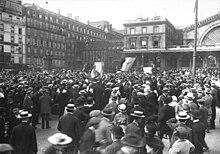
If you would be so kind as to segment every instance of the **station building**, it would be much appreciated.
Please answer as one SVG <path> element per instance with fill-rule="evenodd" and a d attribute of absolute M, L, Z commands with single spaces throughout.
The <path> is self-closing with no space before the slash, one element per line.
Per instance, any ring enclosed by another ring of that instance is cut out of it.
<path fill-rule="evenodd" d="M 124 39 L 124 49 L 122 53 L 122 57 L 137 57 L 135 67 L 139 68 L 153 66 L 151 67 L 156 67 L 159 71 L 174 69 L 182 70 L 183 69 L 191 69 L 192 65 L 194 46 L 194 24 L 184 28 L 179 28 L 175 27 L 170 23 L 168 19 L 158 16 L 157 16 L 153 18 L 145 18 L 147 19 L 140 18 L 136 20 L 132 20 L 124 22 L 124 30 L 125 34 Z M 198 37 L 196 63 L 196 68 L 218 68 L 220 64 L 219 62 L 220 58 L 220 36 L 220 12 L 214 15 L 198 22 Z"/>

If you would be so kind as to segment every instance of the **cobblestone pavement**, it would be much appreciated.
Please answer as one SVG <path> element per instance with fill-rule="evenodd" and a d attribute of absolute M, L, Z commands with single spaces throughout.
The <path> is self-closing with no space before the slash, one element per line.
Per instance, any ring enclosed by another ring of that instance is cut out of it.
<path fill-rule="evenodd" d="M 37 137 L 38 145 L 38 154 L 43 154 L 47 147 L 51 145 L 50 144 L 47 139 L 48 137 L 57 132 L 58 132 L 56 128 L 57 126 L 58 119 L 56 116 L 52 116 L 51 119 L 50 124 L 51 128 L 49 129 L 41 129 L 41 124 L 37 125 L 36 133 Z M 207 154 L 220 154 L 220 147 L 219 149 L 220 143 L 220 121 L 219 123 L 220 115 L 220 108 L 217 108 L 216 126 L 216 129 L 214 130 L 210 130 L 210 133 L 207 133 L 206 136 L 206 141 L 210 149 L 209 152 L 204 153 Z M 163 141 L 165 145 L 164 154 L 167 154 L 167 148 L 169 144 L 168 140 L 163 140 Z"/>

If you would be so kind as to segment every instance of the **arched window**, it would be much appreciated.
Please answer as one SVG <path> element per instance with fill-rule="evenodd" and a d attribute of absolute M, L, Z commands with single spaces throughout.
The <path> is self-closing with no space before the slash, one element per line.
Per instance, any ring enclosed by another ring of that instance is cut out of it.
<path fill-rule="evenodd" d="M 185 55 L 183 56 L 182 57 L 182 67 L 189 67 L 190 65 L 190 59 L 189 55 Z"/>
<path fill-rule="evenodd" d="M 217 58 L 215 56 L 211 55 L 210 54 L 207 58 L 207 67 L 217 67 Z"/>

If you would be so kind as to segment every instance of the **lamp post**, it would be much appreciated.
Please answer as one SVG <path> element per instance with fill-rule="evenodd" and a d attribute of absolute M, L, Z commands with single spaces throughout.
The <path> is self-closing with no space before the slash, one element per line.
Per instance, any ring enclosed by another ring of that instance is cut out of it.
<path fill-rule="evenodd" d="M 197 45 L 197 26 L 198 16 L 197 18 L 198 14 L 198 0 L 196 0 L 195 8 L 194 12 L 195 10 L 195 19 L 194 32 L 195 30 L 194 35 L 194 45 L 193 60 L 192 74 L 193 78 L 194 78 L 196 74 L 196 59 Z"/>

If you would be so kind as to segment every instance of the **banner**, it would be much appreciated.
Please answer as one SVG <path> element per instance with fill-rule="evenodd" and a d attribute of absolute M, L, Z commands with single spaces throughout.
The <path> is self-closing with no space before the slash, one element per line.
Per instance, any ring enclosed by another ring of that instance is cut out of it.
<path fill-rule="evenodd" d="M 152 67 L 143 67 L 144 74 L 145 73 L 153 74 L 152 73 Z"/>
<path fill-rule="evenodd" d="M 121 71 L 127 71 L 132 67 L 134 62 L 135 62 L 136 58 L 137 57 L 126 57 L 121 69 Z"/>
<path fill-rule="evenodd" d="M 104 62 L 95 62 L 93 68 L 91 72 L 91 78 L 95 78 L 99 76 L 100 74 L 102 77 L 104 65 Z"/>

